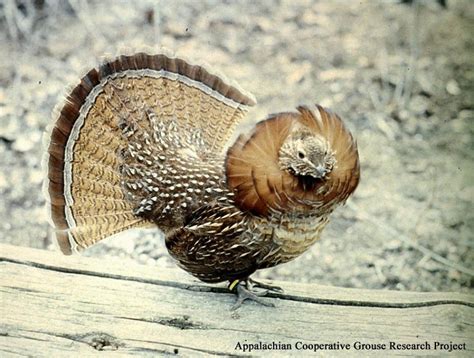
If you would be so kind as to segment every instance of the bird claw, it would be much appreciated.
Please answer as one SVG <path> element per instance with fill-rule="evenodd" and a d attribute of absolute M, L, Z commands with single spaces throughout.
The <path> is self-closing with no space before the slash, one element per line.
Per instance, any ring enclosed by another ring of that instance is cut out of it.
<path fill-rule="evenodd" d="M 237 302 L 232 306 L 231 311 L 235 311 L 242 305 L 245 300 L 251 300 L 268 307 L 276 307 L 273 303 L 265 301 L 261 297 L 266 295 L 268 291 L 256 292 L 251 291 L 246 287 L 247 285 L 245 281 L 240 281 L 235 288 L 237 295 Z"/>
<path fill-rule="evenodd" d="M 242 305 L 245 300 L 251 300 L 268 307 L 274 307 L 276 306 L 272 303 L 262 299 L 261 297 L 266 296 L 270 290 L 277 292 L 284 292 L 280 287 L 261 283 L 249 278 L 244 280 L 236 280 L 230 283 L 229 288 L 231 291 L 235 291 L 237 295 L 237 301 L 234 306 L 232 306 L 231 310 L 234 311 L 238 309 Z M 263 291 L 256 291 L 252 288 L 263 288 Z"/>
<path fill-rule="evenodd" d="M 266 290 L 266 292 L 271 291 L 277 292 L 279 293 L 283 293 L 284 291 L 281 287 L 273 285 L 266 284 L 258 281 L 256 281 L 250 278 L 248 278 L 247 282 L 251 287 L 262 288 Z"/>

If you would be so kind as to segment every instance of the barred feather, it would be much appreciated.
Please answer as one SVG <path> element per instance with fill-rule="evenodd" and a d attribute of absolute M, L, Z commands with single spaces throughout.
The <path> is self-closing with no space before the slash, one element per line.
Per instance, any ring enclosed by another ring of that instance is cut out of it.
<path fill-rule="evenodd" d="M 130 56 L 122 56 L 101 65 L 99 69 L 90 70 L 68 96 L 46 140 L 47 153 L 45 157 L 47 176 L 45 190 L 50 209 L 52 222 L 57 231 L 58 241 L 63 252 L 68 254 L 75 250 L 87 247 L 108 236 L 133 227 L 146 227 L 152 224 L 150 219 L 137 215 L 137 205 L 150 194 L 128 173 L 153 168 L 151 161 L 142 163 L 145 156 L 150 157 L 155 165 L 157 157 L 173 155 L 162 146 L 169 142 L 182 139 L 169 137 L 159 143 L 155 142 L 148 149 L 136 139 L 152 141 L 154 135 L 160 135 L 160 126 L 178 125 L 180 133 L 194 133 L 194 138 L 184 140 L 203 144 L 209 151 L 220 152 L 237 124 L 246 112 L 248 106 L 255 104 L 254 97 L 243 93 L 200 66 L 191 65 L 183 60 L 162 55 L 150 55 L 140 53 Z M 151 115 L 156 121 L 150 120 Z M 136 185 L 139 190 L 133 190 Z"/>

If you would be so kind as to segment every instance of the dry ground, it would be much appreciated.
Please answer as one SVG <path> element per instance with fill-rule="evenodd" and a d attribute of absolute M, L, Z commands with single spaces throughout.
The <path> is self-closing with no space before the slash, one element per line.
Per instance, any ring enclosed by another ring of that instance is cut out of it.
<path fill-rule="evenodd" d="M 121 48 L 134 49 L 150 46 L 157 52 L 164 47 L 220 70 L 256 95 L 260 105 L 248 115 L 251 120 L 260 120 L 270 113 L 291 109 L 300 104 L 322 103 L 341 115 L 358 139 L 362 170 L 361 184 L 348 204 L 336 212 L 321 241 L 302 257 L 288 264 L 260 272 L 261 277 L 353 287 L 457 291 L 472 291 L 474 266 L 473 242 L 474 216 L 473 79 L 474 4 L 469 1 L 449 1 L 447 10 L 432 2 L 420 2 L 413 6 L 400 5 L 392 1 L 235 1 L 139 1 L 51 0 L 28 2 L 18 8 L 13 0 L 5 0 L 0 9 L 0 241 L 54 250 L 43 209 L 44 199 L 41 193 L 41 135 L 67 84 L 74 84 L 87 68 L 94 66 L 104 53 L 118 54 Z M 131 232 L 92 248 L 87 254 L 98 256 L 117 255 L 132 258 L 158 267 L 173 265 L 157 232 Z"/>

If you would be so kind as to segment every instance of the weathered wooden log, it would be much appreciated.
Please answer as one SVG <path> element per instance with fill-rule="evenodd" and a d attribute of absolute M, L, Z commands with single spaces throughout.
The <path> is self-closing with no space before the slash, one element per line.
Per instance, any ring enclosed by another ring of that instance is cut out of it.
<path fill-rule="evenodd" d="M 151 266 L 144 266 L 125 260 L 105 260 L 82 257 L 65 257 L 58 253 L 0 244 L 0 275 L 1 299 L 0 356 L 88 356 L 103 355 L 104 351 L 114 356 L 171 354 L 185 356 L 220 355 L 291 355 L 316 353 L 332 356 L 341 354 L 426 355 L 445 355 L 451 348 L 459 356 L 474 356 L 474 295 L 455 293 L 423 293 L 377 290 L 364 290 L 282 282 L 275 283 L 284 288 L 285 294 L 270 293 L 267 299 L 275 304 L 274 308 L 247 302 L 236 312 L 229 311 L 236 299 L 224 285 L 208 285 L 197 281 L 180 270 L 161 269 Z"/>

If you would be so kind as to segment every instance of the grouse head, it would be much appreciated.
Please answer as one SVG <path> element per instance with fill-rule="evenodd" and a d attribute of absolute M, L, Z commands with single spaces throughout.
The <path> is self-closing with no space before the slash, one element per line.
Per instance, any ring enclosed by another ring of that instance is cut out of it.
<path fill-rule="evenodd" d="M 297 176 L 308 177 L 316 179 L 324 179 L 332 170 L 336 162 L 335 156 L 331 148 L 329 143 L 325 138 L 318 134 L 311 133 L 310 129 L 304 128 L 294 128 L 283 143 L 279 151 L 279 166 L 282 170 L 286 170 L 291 174 Z"/>
<path fill-rule="evenodd" d="M 293 112 L 275 114 L 257 124 L 250 134 L 240 136 L 228 151 L 226 161 L 226 176 L 228 185 L 234 191 L 236 204 L 242 209 L 258 215 L 293 212 L 325 210 L 332 210 L 334 206 L 345 201 L 358 185 L 359 179 L 359 162 L 357 146 L 351 134 L 338 116 L 316 104 L 316 108 L 300 106 L 297 113 Z"/>

